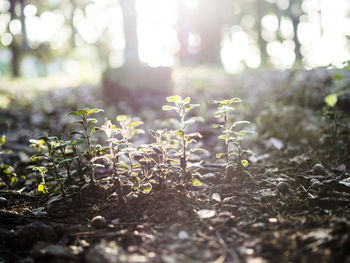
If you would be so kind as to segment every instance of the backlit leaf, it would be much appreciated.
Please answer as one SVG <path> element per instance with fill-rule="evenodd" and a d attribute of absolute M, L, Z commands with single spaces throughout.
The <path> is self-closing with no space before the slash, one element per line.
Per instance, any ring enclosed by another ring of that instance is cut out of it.
<path fill-rule="evenodd" d="M 181 96 L 175 95 L 173 96 L 168 97 L 165 99 L 169 102 L 173 102 L 177 104 L 179 104 L 181 102 L 182 98 Z"/>
<path fill-rule="evenodd" d="M 165 105 L 162 107 L 162 110 L 166 111 L 169 110 L 178 110 L 179 108 L 175 106 Z"/>
<path fill-rule="evenodd" d="M 116 118 L 117 121 L 120 122 L 126 121 L 128 118 L 128 116 L 126 115 L 118 115 Z"/>
<path fill-rule="evenodd" d="M 249 163 L 248 161 L 244 159 L 245 160 L 241 160 L 241 164 L 245 167 L 248 167 Z"/>
<path fill-rule="evenodd" d="M 337 94 L 331 94 L 327 95 L 324 99 L 325 102 L 328 106 L 333 107 L 335 106 L 338 100 L 338 98 Z"/>

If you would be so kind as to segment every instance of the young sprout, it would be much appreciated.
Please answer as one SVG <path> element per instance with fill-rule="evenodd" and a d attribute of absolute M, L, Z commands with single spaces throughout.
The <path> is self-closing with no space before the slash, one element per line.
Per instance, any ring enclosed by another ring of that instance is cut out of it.
<path fill-rule="evenodd" d="M 91 128 L 91 124 L 95 124 L 99 121 L 93 117 L 92 119 L 92 115 L 96 113 L 103 112 L 103 110 L 101 109 L 94 109 L 84 108 L 76 111 L 71 112 L 68 114 L 78 117 L 78 120 L 73 122 L 80 124 L 82 128 L 82 130 L 76 130 L 71 132 L 70 135 L 74 135 L 77 134 L 81 136 L 85 141 L 87 145 L 87 152 L 85 156 L 85 157 L 89 162 L 91 167 L 90 182 L 93 183 L 94 181 L 94 175 L 95 171 L 94 166 L 91 160 L 96 154 L 96 149 L 94 149 L 91 143 L 91 136 L 95 133 L 96 129 L 95 127 Z"/>
<path fill-rule="evenodd" d="M 242 148 L 242 141 L 245 136 L 250 133 L 254 133 L 252 131 L 244 130 L 235 131 L 235 128 L 240 125 L 249 124 L 249 121 L 237 121 L 232 123 L 230 119 L 230 113 L 236 109 L 231 105 L 242 101 L 238 98 L 234 98 L 229 100 L 213 101 L 210 102 L 216 104 L 218 108 L 216 112 L 214 113 L 214 117 L 218 119 L 222 119 L 223 123 L 219 124 L 213 124 L 212 127 L 221 129 L 221 135 L 218 136 L 218 139 L 224 140 L 225 153 L 219 153 L 215 156 L 218 158 L 225 157 L 225 161 L 224 165 L 225 169 L 225 177 L 227 180 L 231 180 L 232 172 L 240 167 L 247 167 L 249 163 L 246 159 L 243 159 L 243 155 L 246 153 L 251 153 L 250 151 Z M 235 162 L 231 162 L 231 157 L 235 157 Z"/>
<path fill-rule="evenodd" d="M 152 169 L 152 175 L 156 175 L 160 189 L 162 189 L 163 184 L 170 172 L 170 163 L 178 163 L 169 157 L 168 156 L 169 149 L 176 149 L 176 145 L 170 144 L 169 140 L 164 140 L 162 139 L 168 135 L 168 131 L 166 129 L 162 130 L 155 131 L 151 129 L 148 129 L 155 141 L 151 146 L 152 152 L 154 156 L 151 160 L 154 165 Z"/>
<path fill-rule="evenodd" d="M 4 185 L 6 186 L 15 184 L 18 181 L 17 176 L 13 167 L 9 165 L 0 162 L 0 187 Z M 9 150 L 2 149 L 2 147 L 5 142 L 5 135 L 2 135 L 0 138 L 0 161 L 2 155 L 9 154 L 12 152 Z"/>
<path fill-rule="evenodd" d="M 46 166 L 51 168 L 55 179 L 58 183 L 63 197 L 65 197 L 65 191 L 62 182 L 64 180 L 63 173 L 60 169 L 60 166 L 64 164 L 67 160 L 63 159 L 61 155 L 61 148 L 66 146 L 69 142 L 62 143 L 57 137 L 53 136 L 54 137 L 43 136 L 39 140 L 31 139 L 30 142 L 31 146 L 37 149 L 39 152 L 31 157 L 31 162 L 37 161 L 38 159 L 46 161 Z M 37 168 L 33 168 L 40 172 L 42 176 L 43 181 L 44 176 L 47 171 L 40 166 Z"/>
<path fill-rule="evenodd" d="M 123 115 L 117 116 L 120 127 L 114 125 L 108 120 L 101 128 L 105 133 L 108 143 L 108 148 L 102 150 L 102 152 L 106 152 L 108 153 L 95 157 L 90 161 L 94 162 L 99 159 L 104 159 L 111 165 L 113 170 L 112 175 L 117 194 L 122 200 L 124 196 L 122 185 L 122 181 L 118 169 L 124 168 L 128 171 L 130 176 L 134 176 L 134 170 L 137 166 L 137 164 L 134 164 L 133 156 L 136 151 L 132 146 L 131 140 L 134 135 L 140 131 L 137 127 L 144 123 L 140 121 L 132 121 L 130 117 Z M 126 155 L 130 164 L 121 163 L 120 159 L 120 155 Z"/>
<path fill-rule="evenodd" d="M 197 132 L 195 133 L 186 133 L 187 127 L 195 122 L 196 118 L 186 119 L 188 112 L 194 108 L 199 107 L 199 104 L 190 104 L 190 97 L 183 98 L 180 96 L 177 95 L 166 98 L 168 102 L 172 102 L 174 105 L 165 105 L 161 108 L 164 110 L 174 110 L 178 115 L 180 120 L 178 129 L 174 132 L 177 138 L 180 142 L 180 150 L 176 152 L 176 155 L 179 156 L 180 161 L 181 179 L 183 184 L 192 181 L 192 173 L 195 171 L 188 169 L 188 161 L 190 154 L 196 151 L 206 151 L 203 149 L 196 149 L 189 151 L 188 147 L 190 143 L 194 142 L 198 139 L 202 138 L 201 134 Z"/>

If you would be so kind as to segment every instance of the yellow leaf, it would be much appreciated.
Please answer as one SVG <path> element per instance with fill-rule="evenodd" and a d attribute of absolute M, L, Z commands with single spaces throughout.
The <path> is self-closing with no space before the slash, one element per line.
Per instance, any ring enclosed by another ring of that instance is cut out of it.
<path fill-rule="evenodd" d="M 337 94 L 331 94 L 327 95 L 324 99 L 325 102 L 328 106 L 333 107 L 335 106 L 338 100 L 338 98 Z"/>
<path fill-rule="evenodd" d="M 247 160 L 243 159 L 245 160 L 241 160 L 241 162 L 244 167 L 248 167 L 249 164 Z"/>

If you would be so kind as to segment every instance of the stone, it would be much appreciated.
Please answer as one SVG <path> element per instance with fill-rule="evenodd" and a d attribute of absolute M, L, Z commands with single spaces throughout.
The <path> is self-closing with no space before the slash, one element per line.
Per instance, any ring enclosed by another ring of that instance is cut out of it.
<path fill-rule="evenodd" d="M 319 164 L 315 164 L 313 167 L 313 172 L 316 174 L 321 174 L 321 175 L 325 174 L 325 167 L 321 164 L 317 163 Z"/>
<path fill-rule="evenodd" d="M 0 197 L 0 206 L 6 205 L 8 202 L 8 200 L 6 198 L 2 197 Z"/>
<path fill-rule="evenodd" d="M 107 220 L 102 216 L 98 215 L 93 218 L 91 222 L 91 226 L 96 229 L 100 229 L 108 227 L 107 226 Z"/>
<path fill-rule="evenodd" d="M 276 187 L 276 188 L 279 192 L 284 194 L 288 192 L 289 190 L 289 185 L 287 183 L 283 182 L 279 182 Z"/>

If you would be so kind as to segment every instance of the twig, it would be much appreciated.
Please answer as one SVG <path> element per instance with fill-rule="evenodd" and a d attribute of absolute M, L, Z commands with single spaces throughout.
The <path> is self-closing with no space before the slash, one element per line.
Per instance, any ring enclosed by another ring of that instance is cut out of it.
<path fill-rule="evenodd" d="M 315 196 L 314 196 L 310 193 L 300 184 L 300 185 L 305 192 L 312 198 L 315 199 Z"/>

